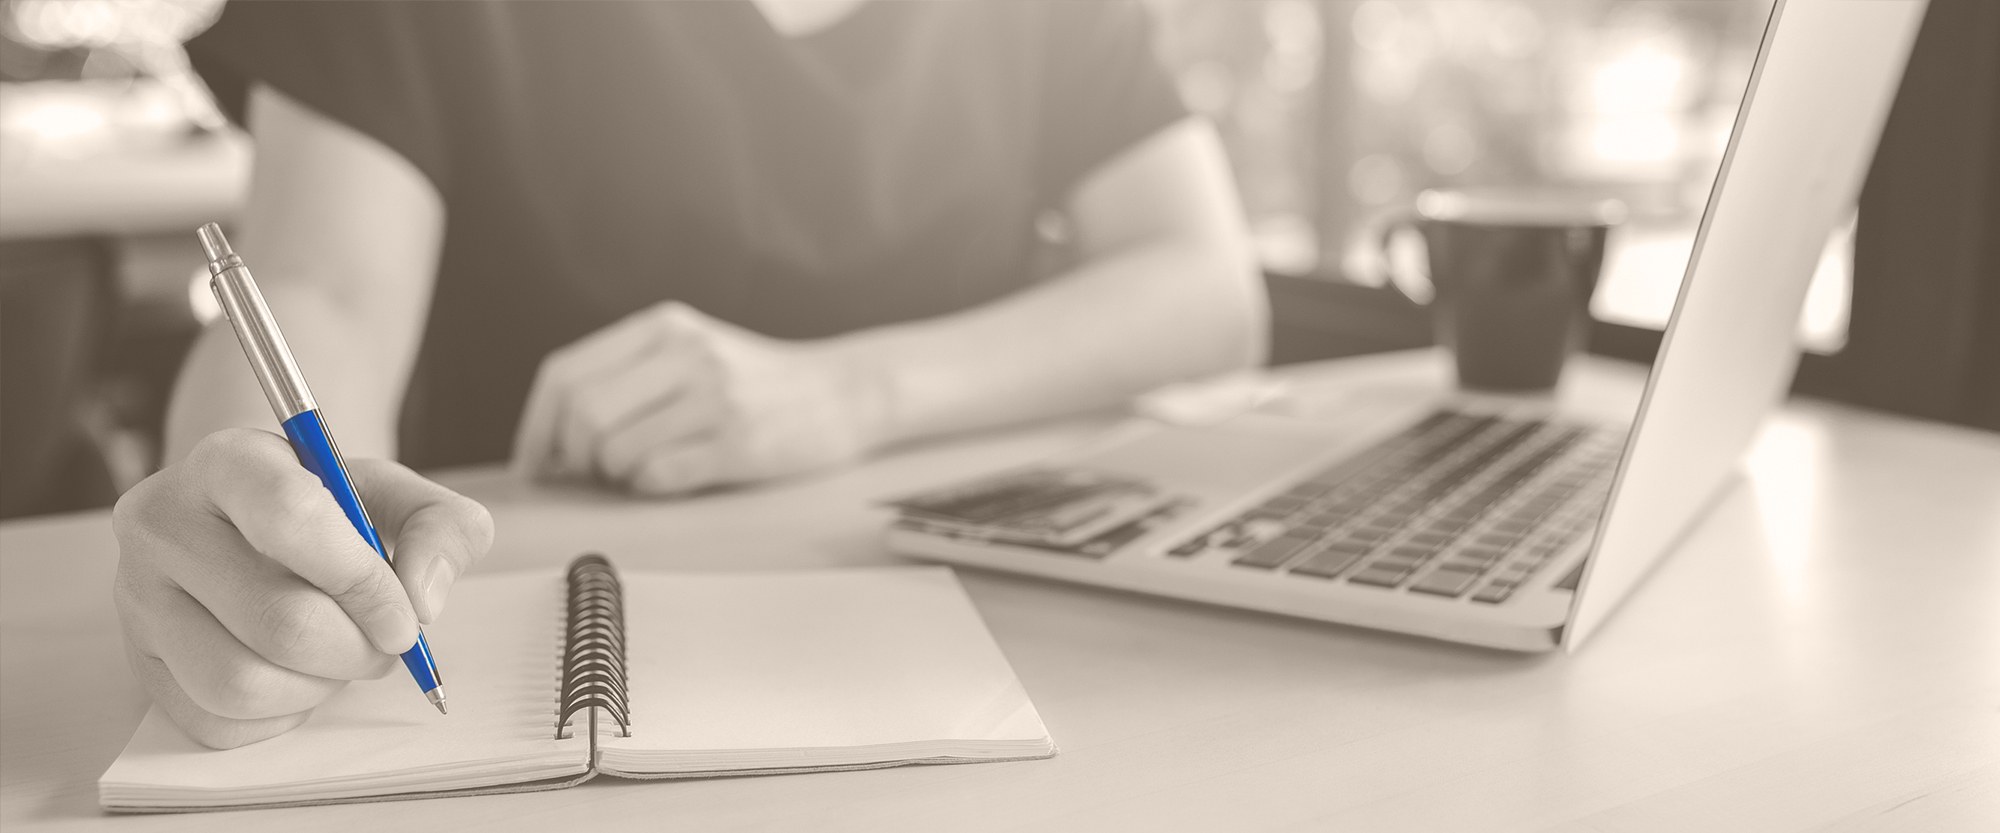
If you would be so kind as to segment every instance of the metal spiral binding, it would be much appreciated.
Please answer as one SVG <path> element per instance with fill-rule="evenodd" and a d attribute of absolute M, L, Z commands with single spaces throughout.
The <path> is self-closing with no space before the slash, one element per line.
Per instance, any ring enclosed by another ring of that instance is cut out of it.
<path fill-rule="evenodd" d="M 570 721 L 578 711 L 593 709 L 589 716 L 591 733 L 594 738 L 598 708 L 606 712 L 619 724 L 621 737 L 631 737 L 622 586 L 614 569 L 606 557 L 593 553 L 574 558 L 567 571 L 568 605 L 556 727 L 556 739 L 570 738 Z"/>

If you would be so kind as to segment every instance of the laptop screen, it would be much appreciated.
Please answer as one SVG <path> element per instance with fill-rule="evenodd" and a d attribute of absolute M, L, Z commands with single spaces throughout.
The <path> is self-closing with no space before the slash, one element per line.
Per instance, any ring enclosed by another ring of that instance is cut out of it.
<path fill-rule="evenodd" d="M 1775 8 L 1701 222 L 1684 278 L 1585 569 L 1563 641 L 1571 650 L 1591 633 L 1718 494 L 1768 411 L 1783 397 L 1799 354 L 1793 329 L 1827 238 L 1850 216 L 1925 9 L 1925 1 L 1831 2 L 1792 0 Z"/>

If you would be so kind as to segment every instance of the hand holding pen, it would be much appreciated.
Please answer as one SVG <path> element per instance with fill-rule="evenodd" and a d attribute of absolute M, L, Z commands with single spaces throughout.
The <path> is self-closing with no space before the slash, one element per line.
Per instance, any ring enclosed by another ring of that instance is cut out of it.
<path fill-rule="evenodd" d="M 392 462 L 347 460 L 348 481 L 386 537 L 396 542 L 394 571 L 286 439 L 267 431 L 234 428 L 212 434 L 187 455 L 126 493 L 113 515 L 121 551 L 115 595 L 134 672 L 157 704 L 196 740 L 219 749 L 254 742 L 302 724 L 313 708 L 350 680 L 378 677 L 418 640 L 418 621 L 434 621 L 455 578 L 484 554 L 492 539 L 492 524 L 483 507 Z"/>

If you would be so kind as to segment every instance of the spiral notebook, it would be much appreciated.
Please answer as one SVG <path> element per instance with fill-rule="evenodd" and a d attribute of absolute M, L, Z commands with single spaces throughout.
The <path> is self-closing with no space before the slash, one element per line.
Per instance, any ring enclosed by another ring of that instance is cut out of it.
<path fill-rule="evenodd" d="M 405 799 L 566 788 L 594 777 L 663 778 L 769 774 L 1050 757 L 1056 749 L 1034 707 L 949 569 L 934 567 L 893 567 L 783 573 L 619 575 L 607 559 L 590 554 L 574 560 L 564 575 L 516 574 L 467 578 L 454 590 L 450 610 L 427 630 L 449 693 L 451 714 L 441 717 L 402 674 L 351 684 L 290 733 L 236 749 L 212 751 L 187 738 L 155 707 L 125 749 L 99 781 L 100 806 L 117 812 L 161 812 Z"/>

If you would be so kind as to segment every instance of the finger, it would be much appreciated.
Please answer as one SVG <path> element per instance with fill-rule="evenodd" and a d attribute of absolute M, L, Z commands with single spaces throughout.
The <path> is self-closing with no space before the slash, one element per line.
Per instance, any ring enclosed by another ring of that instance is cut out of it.
<path fill-rule="evenodd" d="M 630 482 L 633 492 L 646 495 L 667 496 L 683 494 L 718 482 L 722 469 L 720 445 L 714 441 L 694 446 L 678 447 L 653 454 L 640 466 Z"/>
<path fill-rule="evenodd" d="M 141 653 L 128 642 L 126 650 L 128 662 L 135 676 L 152 699 L 172 721 L 197 742 L 214 749 L 230 749 L 279 735 L 296 727 L 310 717 L 310 711 L 277 717 L 242 720 L 223 717 L 206 712 L 183 691 L 163 661 Z"/>
<path fill-rule="evenodd" d="M 396 539 L 395 570 L 422 624 L 434 623 L 443 610 L 449 590 L 456 580 L 491 548 L 494 536 L 492 517 L 484 506 L 424 477 L 399 464 L 380 460 L 357 460 L 350 467 L 357 486 L 382 530 Z"/>
<path fill-rule="evenodd" d="M 668 399 L 712 365 L 704 335 L 707 319 L 683 304 L 667 303 L 640 314 L 651 327 L 652 340 L 618 363 L 606 362 L 590 370 L 579 371 L 556 408 L 555 447 L 547 467 L 554 473 L 581 476 L 591 474 L 596 445 L 612 430 L 651 402 Z"/>
<path fill-rule="evenodd" d="M 365 679 L 376 675 L 390 657 L 333 598 L 277 562 L 253 550 L 222 521 L 209 520 L 222 529 L 199 537 L 203 544 L 183 549 L 162 549 L 157 554 L 165 576 L 158 586 L 141 586 L 139 607 L 149 611 L 162 605 L 166 590 L 179 590 L 191 596 L 238 641 L 271 662 L 305 674 L 334 679 Z M 178 622 L 156 622 L 154 627 L 167 631 L 181 626 Z"/>
<path fill-rule="evenodd" d="M 610 371 L 576 386 L 565 406 L 558 459 L 564 472 L 584 475 L 596 471 L 595 462 L 603 443 L 616 432 L 652 411 L 664 408 L 712 382 L 701 377 L 712 365 L 699 359 L 695 350 L 657 346 L 628 365 Z"/>
<path fill-rule="evenodd" d="M 328 595 L 382 652 L 402 653 L 415 642 L 419 629 L 410 600 L 388 563 L 361 537 L 317 478 L 298 465 L 290 447 L 272 433 L 244 430 L 214 434 L 190 455 L 191 473 L 202 484 L 197 493 L 209 495 L 213 509 L 229 520 L 252 547 Z M 310 608 L 310 600 L 283 600 Z"/>
<path fill-rule="evenodd" d="M 516 431 L 509 467 L 518 477 L 533 477 L 540 475 L 554 446 L 554 434 L 562 390 L 566 384 L 567 370 L 559 353 L 544 358 L 537 370 Z"/>
<path fill-rule="evenodd" d="M 231 634 L 199 603 L 180 588 L 166 588 L 139 621 L 153 625 L 141 651 L 162 660 L 187 696 L 205 712 L 230 719 L 249 720 L 287 716 L 309 710 L 344 686 L 344 681 L 304 674 L 275 664 L 253 652 Z M 379 671 L 387 672 L 393 659 L 380 653 Z"/>
<path fill-rule="evenodd" d="M 532 384 L 516 435 L 512 466 L 525 476 L 543 473 L 556 447 L 560 417 L 570 389 L 598 367 L 621 364 L 653 343 L 662 325 L 677 321 L 680 314 L 670 310 L 678 304 L 668 303 L 636 313 L 554 352 L 543 361 Z"/>
<path fill-rule="evenodd" d="M 601 476 L 610 481 L 630 486 L 643 465 L 654 455 L 713 441 L 721 433 L 724 411 L 716 385 L 701 385 L 688 390 L 664 405 L 619 428 L 599 443 L 594 464 Z"/>
<path fill-rule="evenodd" d="M 589 473 L 589 463 L 597 438 L 630 416 L 630 409 L 670 395 L 666 383 L 672 378 L 665 375 L 649 378 L 644 369 L 655 364 L 650 360 L 662 355 L 655 344 L 648 354 L 634 355 L 626 364 L 595 368 L 576 379 L 566 392 L 559 409 L 555 446 L 550 456 L 550 470 L 562 475 L 581 475 Z M 638 390 L 615 390 L 623 382 L 637 383 Z"/>
<path fill-rule="evenodd" d="M 214 511 L 190 472 L 196 462 L 193 454 L 187 462 L 161 471 L 127 492 L 113 512 L 121 553 L 115 596 L 128 632 L 136 637 L 172 629 L 148 618 L 166 590 L 190 594 L 241 643 L 279 665 L 316 676 L 349 679 L 367 675 L 384 661 L 384 655 L 333 599 L 278 563 L 255 551 L 226 519 Z"/>

